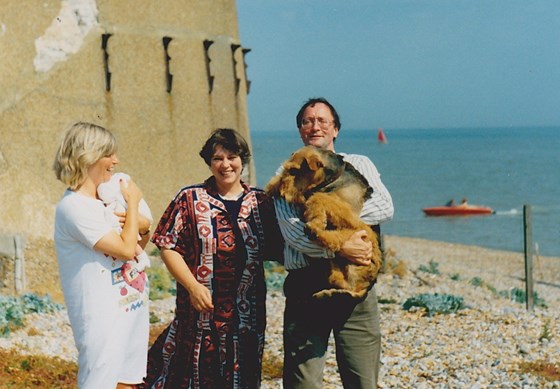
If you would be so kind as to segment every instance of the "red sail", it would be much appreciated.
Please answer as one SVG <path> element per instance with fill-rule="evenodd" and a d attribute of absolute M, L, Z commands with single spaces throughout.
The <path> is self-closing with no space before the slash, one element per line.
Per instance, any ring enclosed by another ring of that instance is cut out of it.
<path fill-rule="evenodd" d="M 380 128 L 378 128 L 378 139 L 379 143 L 386 144 L 387 144 L 387 140 L 385 135 L 382 129 Z"/>

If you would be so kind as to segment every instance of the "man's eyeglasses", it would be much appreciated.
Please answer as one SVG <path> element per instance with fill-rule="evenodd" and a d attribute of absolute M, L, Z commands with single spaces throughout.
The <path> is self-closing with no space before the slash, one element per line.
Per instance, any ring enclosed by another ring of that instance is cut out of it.
<path fill-rule="evenodd" d="M 309 129 L 311 128 L 317 123 L 320 128 L 324 129 L 330 127 L 328 126 L 334 122 L 323 118 L 318 118 L 316 119 L 303 119 L 301 123 L 301 127 L 305 129 Z"/>

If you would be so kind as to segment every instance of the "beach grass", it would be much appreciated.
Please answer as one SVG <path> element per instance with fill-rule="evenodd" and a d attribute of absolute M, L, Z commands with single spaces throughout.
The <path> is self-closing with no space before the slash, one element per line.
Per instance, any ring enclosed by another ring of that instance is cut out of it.
<path fill-rule="evenodd" d="M 57 358 L 35 355 L 21 355 L 14 351 L 0 350 L 0 388 L 29 388 L 33 387 L 54 388 L 70 388 L 75 387 L 77 380 L 77 364 Z"/>

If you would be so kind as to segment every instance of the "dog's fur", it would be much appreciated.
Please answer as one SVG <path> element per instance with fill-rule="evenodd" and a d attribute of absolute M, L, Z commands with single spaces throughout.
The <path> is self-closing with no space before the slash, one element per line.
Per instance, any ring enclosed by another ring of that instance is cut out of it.
<path fill-rule="evenodd" d="M 335 258 L 331 260 L 324 260 L 329 266 L 328 273 L 328 284 L 333 288 L 321 290 L 313 295 L 318 298 L 327 297 L 340 293 L 348 294 L 356 298 L 363 298 L 371 285 L 375 282 L 381 263 L 381 254 L 376 234 L 359 217 L 364 201 L 371 196 L 372 190 L 367 181 L 352 165 L 344 161 L 342 157 L 333 152 L 316 148 L 312 146 L 305 146 L 294 153 L 289 160 L 284 162 L 282 172 L 270 180 L 265 189 L 269 195 L 283 198 L 289 203 L 299 204 L 304 207 L 304 218 L 306 222 L 306 232 L 311 239 L 319 241 L 323 246 L 335 252 L 339 251 L 344 243 L 358 230 L 366 230 L 369 241 L 373 244 L 373 256 L 369 265 L 365 266 L 357 265 L 343 258 Z"/>

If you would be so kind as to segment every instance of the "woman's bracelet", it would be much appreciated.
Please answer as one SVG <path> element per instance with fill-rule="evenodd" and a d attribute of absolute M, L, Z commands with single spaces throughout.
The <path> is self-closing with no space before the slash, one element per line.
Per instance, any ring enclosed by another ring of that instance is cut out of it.
<path fill-rule="evenodd" d="M 139 232 L 140 237 L 141 236 L 145 236 L 149 234 L 150 232 L 150 228 L 147 229 L 147 230 L 143 232 Z"/>

